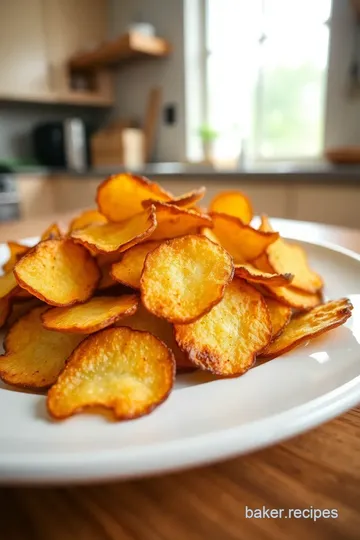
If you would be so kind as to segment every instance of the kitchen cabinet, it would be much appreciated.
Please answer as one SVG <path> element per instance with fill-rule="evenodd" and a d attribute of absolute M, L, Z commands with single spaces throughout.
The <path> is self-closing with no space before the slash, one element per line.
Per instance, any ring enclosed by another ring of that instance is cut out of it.
<path fill-rule="evenodd" d="M 54 191 L 52 183 L 47 176 L 22 175 L 17 178 L 16 186 L 19 197 L 19 211 L 21 219 L 32 219 L 38 217 L 50 215 L 55 211 Z"/>
<path fill-rule="evenodd" d="M 43 0 L 5 0 L 0 3 L 0 95 L 31 96 L 48 94 L 49 90 L 47 65 L 45 31 L 44 33 L 45 22 L 43 18 Z"/>
<path fill-rule="evenodd" d="M 107 32 L 108 0 L 5 0 L 0 3 L 0 99 L 5 100 L 65 103 L 81 105 L 110 106 L 114 102 L 112 78 L 111 73 L 101 73 L 91 80 L 93 87 L 90 91 L 73 88 L 68 68 L 68 58 L 80 49 L 91 47 L 104 40 Z"/>
<path fill-rule="evenodd" d="M 349 227 L 360 228 L 360 186 L 356 185 L 335 185 L 331 184 L 311 185 L 296 185 L 295 188 L 293 202 L 293 219 L 316 222 Z"/>

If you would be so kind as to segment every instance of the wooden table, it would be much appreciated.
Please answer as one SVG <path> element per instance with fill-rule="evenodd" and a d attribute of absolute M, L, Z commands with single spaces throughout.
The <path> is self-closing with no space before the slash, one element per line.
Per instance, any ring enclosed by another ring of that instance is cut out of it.
<path fill-rule="evenodd" d="M 355 408 L 343 416 L 292 440 L 252 454 L 222 463 L 156 478 L 92 486 L 57 488 L 0 488 L 0 539 L 9 540 L 225 540 L 305 539 L 309 540 L 360 539 L 360 408 Z M 325 239 L 360 252 L 360 232 L 314 224 L 277 220 L 275 224 L 280 231 L 294 237 L 309 239 Z M 338 519 L 320 519 L 315 522 L 310 519 L 245 519 L 245 505 L 253 509 L 262 507 L 292 509 L 313 508 L 338 510 Z M 40 219 L 31 223 L 4 224 L 0 226 L 0 241 L 38 234 L 47 227 L 48 220 Z M 61 216 L 64 222 L 70 216 Z"/>

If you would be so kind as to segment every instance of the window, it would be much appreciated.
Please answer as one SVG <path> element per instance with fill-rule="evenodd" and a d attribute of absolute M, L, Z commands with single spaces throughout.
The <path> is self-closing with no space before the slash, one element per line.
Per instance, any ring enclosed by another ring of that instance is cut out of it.
<path fill-rule="evenodd" d="M 205 28 L 204 37 L 206 48 L 204 74 L 206 83 L 203 87 L 204 113 L 204 123 L 219 133 L 214 146 L 214 157 L 220 160 L 232 159 L 240 154 L 242 141 L 246 141 L 246 148 L 256 161 L 271 160 L 294 160 L 317 157 L 322 154 L 329 31 L 328 21 L 330 16 L 331 0 L 203 0 Z"/>

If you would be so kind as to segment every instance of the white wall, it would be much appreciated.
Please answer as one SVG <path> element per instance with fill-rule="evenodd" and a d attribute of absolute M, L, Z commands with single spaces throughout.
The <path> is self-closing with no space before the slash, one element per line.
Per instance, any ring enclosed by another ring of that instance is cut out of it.
<path fill-rule="evenodd" d="M 126 66 L 118 71 L 115 115 L 126 118 L 133 117 L 143 122 L 148 94 L 151 88 L 155 86 L 161 86 L 163 91 L 163 104 L 175 103 L 177 111 L 177 123 L 172 126 L 165 125 L 162 113 L 159 120 L 157 141 L 154 153 L 154 159 L 158 161 L 182 161 L 185 157 L 185 92 L 184 59 L 184 11 L 183 0 L 112 0 L 110 11 L 110 36 L 113 38 L 125 32 L 129 24 L 137 17 L 153 24 L 158 35 L 169 40 L 173 46 L 173 53 L 168 59 L 147 60 Z"/>
<path fill-rule="evenodd" d="M 348 76 L 354 42 L 356 19 L 350 0 L 333 0 L 333 5 L 329 52 L 329 67 L 327 91 L 325 138 L 325 148 L 337 146 L 356 144 L 360 145 L 360 93 L 355 97 L 350 97 L 348 88 L 349 80 Z M 360 50 L 357 55 L 360 61 Z"/>

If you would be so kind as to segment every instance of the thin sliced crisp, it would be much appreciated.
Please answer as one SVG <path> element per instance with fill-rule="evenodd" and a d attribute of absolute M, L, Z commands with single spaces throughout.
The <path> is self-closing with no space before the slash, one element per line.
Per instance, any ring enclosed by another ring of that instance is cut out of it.
<path fill-rule="evenodd" d="M 212 212 L 220 213 L 232 216 L 240 219 L 245 224 L 249 224 L 253 217 L 253 211 L 251 203 L 248 197 L 243 193 L 239 191 L 228 191 L 226 192 L 222 192 L 215 196 L 210 203 L 209 210 Z"/>
<path fill-rule="evenodd" d="M 215 243 L 221 244 L 219 240 L 214 233 L 212 229 L 204 227 L 200 229 L 200 234 L 204 235 L 205 236 L 210 240 Z"/>
<path fill-rule="evenodd" d="M 72 354 L 57 381 L 48 393 L 47 404 L 49 412 L 54 418 L 64 419 L 89 407 L 97 406 L 112 410 L 117 420 L 126 420 L 139 417 L 149 413 L 166 399 L 170 393 L 174 383 L 175 365 L 174 358 L 170 350 L 159 340 L 151 334 L 124 327 L 118 327 L 103 330 L 87 338 Z"/>
<path fill-rule="evenodd" d="M 41 237 L 41 241 L 52 239 L 60 238 L 62 235 L 61 231 L 59 227 L 56 223 L 53 223 L 45 230 Z"/>
<path fill-rule="evenodd" d="M 87 210 L 83 212 L 77 216 L 70 222 L 69 227 L 68 234 L 75 230 L 85 228 L 90 225 L 107 223 L 107 218 L 103 215 L 96 209 L 90 209 L 92 210 Z"/>
<path fill-rule="evenodd" d="M 278 287 L 263 285 L 267 294 L 277 299 L 281 303 L 285 305 L 301 311 L 305 310 L 309 310 L 318 305 L 322 302 L 322 293 L 307 293 L 298 289 L 293 288 L 292 286 L 288 287 Z"/>
<path fill-rule="evenodd" d="M 144 211 L 120 223 L 107 223 L 100 225 L 92 225 L 84 229 L 78 230 L 74 230 L 71 234 L 72 238 L 86 247 L 90 249 L 94 249 L 99 253 L 120 253 L 141 242 L 150 236 L 156 228 L 157 223 L 156 218 L 155 207 L 152 206 Z"/>
<path fill-rule="evenodd" d="M 5 324 L 10 314 L 11 310 L 11 305 L 9 300 L 10 299 L 6 297 L 4 298 L 0 298 L 0 328 L 2 328 Z"/>
<path fill-rule="evenodd" d="M 178 344 L 189 356 L 190 360 L 200 368 L 219 375 L 228 376 L 240 375 L 247 371 L 253 364 L 257 353 L 263 349 L 271 340 L 271 326 L 269 314 L 263 297 L 257 290 L 243 280 L 236 278 L 227 286 L 223 299 L 211 311 L 196 321 L 190 324 L 175 325 L 175 337 Z"/>
<path fill-rule="evenodd" d="M 4 273 L 8 273 L 8 272 L 12 271 L 15 265 L 20 259 L 30 248 L 16 242 L 9 241 L 7 244 L 9 251 L 9 257 L 6 263 L 2 267 Z"/>
<path fill-rule="evenodd" d="M 151 237 L 151 240 L 162 240 L 169 239 L 190 234 L 195 234 L 203 227 L 212 227 L 212 221 L 210 217 L 204 214 L 201 214 L 193 210 L 188 210 L 166 203 L 158 203 L 155 202 L 157 222 L 157 227 Z"/>
<path fill-rule="evenodd" d="M 276 339 L 279 336 L 291 319 L 292 311 L 291 307 L 285 305 L 272 298 L 265 297 L 265 302 L 269 312 L 272 329 L 272 340 Z"/>
<path fill-rule="evenodd" d="M 315 272 L 310 268 L 305 251 L 301 246 L 291 243 L 281 237 L 267 248 L 267 262 L 273 272 L 280 273 L 288 272 L 294 275 L 292 286 L 309 293 L 315 293 L 323 287 L 323 281 L 320 275 Z M 259 230 L 269 232 L 273 230 L 267 215 L 261 216 L 261 224 Z"/>
<path fill-rule="evenodd" d="M 113 279 L 125 285 L 136 289 L 140 289 L 140 280 L 143 269 L 146 256 L 157 247 L 160 245 L 160 241 L 149 241 L 137 245 L 126 251 L 120 261 L 112 265 L 111 274 Z"/>
<path fill-rule="evenodd" d="M 199 201 L 204 197 L 206 191 L 206 187 L 201 187 L 194 190 L 173 198 L 167 202 L 167 204 L 174 205 L 180 208 L 191 208 Z M 156 200 L 152 199 L 144 200 L 142 204 L 144 208 L 145 208 L 152 204 L 156 203 Z"/>
<path fill-rule="evenodd" d="M 12 271 L 0 276 L 0 299 L 14 293 L 17 288 L 18 284 L 17 282 L 13 271 Z"/>
<path fill-rule="evenodd" d="M 15 303 L 11 301 L 11 312 L 6 322 L 6 326 L 10 327 L 22 317 L 28 313 L 32 310 L 37 307 L 44 306 L 49 307 L 34 296 L 32 298 L 25 302 L 19 302 Z"/>
<path fill-rule="evenodd" d="M 42 306 L 34 309 L 19 319 L 10 329 L 6 336 L 4 344 L 5 354 L 0 357 L 0 377 L 4 382 L 17 386 L 37 389 L 46 388 L 52 385 L 63 368 L 68 357 L 84 337 L 72 334 L 63 334 L 46 330 L 42 325 L 41 316 L 48 306 Z"/>
<path fill-rule="evenodd" d="M 90 298 L 95 290 L 100 280 L 100 271 L 96 261 L 84 247 L 75 243 L 71 239 L 64 238 L 43 241 L 28 252 L 16 265 L 14 271 L 16 279 L 20 286 L 41 300 L 51 305 L 58 306 L 67 306 L 79 302 L 84 302 Z"/>
<path fill-rule="evenodd" d="M 281 355 L 287 352 L 303 343 L 345 323 L 351 315 L 352 305 L 348 299 L 342 299 L 328 302 L 317 307 L 306 313 L 295 315 L 278 338 L 274 341 L 261 353 L 261 357 L 270 359 Z"/>
<path fill-rule="evenodd" d="M 115 326 L 126 326 L 138 330 L 149 332 L 166 344 L 173 353 L 175 358 L 177 371 L 187 371 L 194 367 L 185 352 L 180 349 L 175 341 L 173 325 L 165 320 L 155 316 L 151 313 L 140 303 L 138 308 L 134 315 L 118 322 Z"/>
<path fill-rule="evenodd" d="M 260 270 L 250 264 L 244 264 L 240 265 L 235 265 L 235 275 L 246 280 L 250 282 L 268 284 L 274 286 L 288 286 L 292 283 L 293 278 L 292 274 L 287 273 L 287 274 L 268 273 Z"/>
<path fill-rule="evenodd" d="M 114 286 L 117 285 L 118 281 L 114 280 L 111 274 L 111 270 L 112 266 L 111 264 L 105 264 L 107 265 L 102 265 L 100 268 L 101 274 L 101 278 L 98 286 L 98 290 L 102 291 Z"/>
<path fill-rule="evenodd" d="M 151 182 L 146 178 L 130 174 L 120 174 L 111 176 L 103 182 L 102 182 L 97 191 L 97 202 L 100 212 L 109 220 L 115 222 L 120 222 L 130 218 L 143 210 L 142 201 L 150 199 L 162 201 L 167 201 L 173 198 L 171 194 L 163 190 L 158 184 Z"/>
<path fill-rule="evenodd" d="M 164 242 L 157 248 L 147 255 L 141 279 L 141 290 L 142 300 L 146 308 L 155 315 L 164 318 L 173 323 L 183 323 L 192 322 L 207 312 L 222 299 L 226 285 L 230 282 L 233 276 L 234 269 L 231 257 L 221 246 L 212 242 L 202 235 L 190 235 Z"/>
<path fill-rule="evenodd" d="M 248 225 L 244 225 L 241 220 L 235 217 L 224 214 L 214 213 L 209 213 L 214 223 L 213 232 L 219 240 L 221 244 L 230 254 L 233 258 L 235 263 L 243 263 L 255 259 L 265 252 L 269 245 L 278 240 L 279 234 L 272 232 L 263 232 L 255 229 Z"/>
<path fill-rule="evenodd" d="M 33 298 L 34 298 L 32 294 L 19 286 L 11 293 L 11 299 L 16 302 L 20 302 L 27 301 Z"/>
<path fill-rule="evenodd" d="M 126 295 L 119 297 L 94 297 L 85 303 L 65 308 L 51 308 L 42 315 L 43 326 L 48 329 L 60 332 L 77 333 L 83 333 L 88 334 L 93 333 L 113 324 L 121 318 L 130 316 L 135 313 L 138 303 L 138 299 L 136 295 Z"/>

